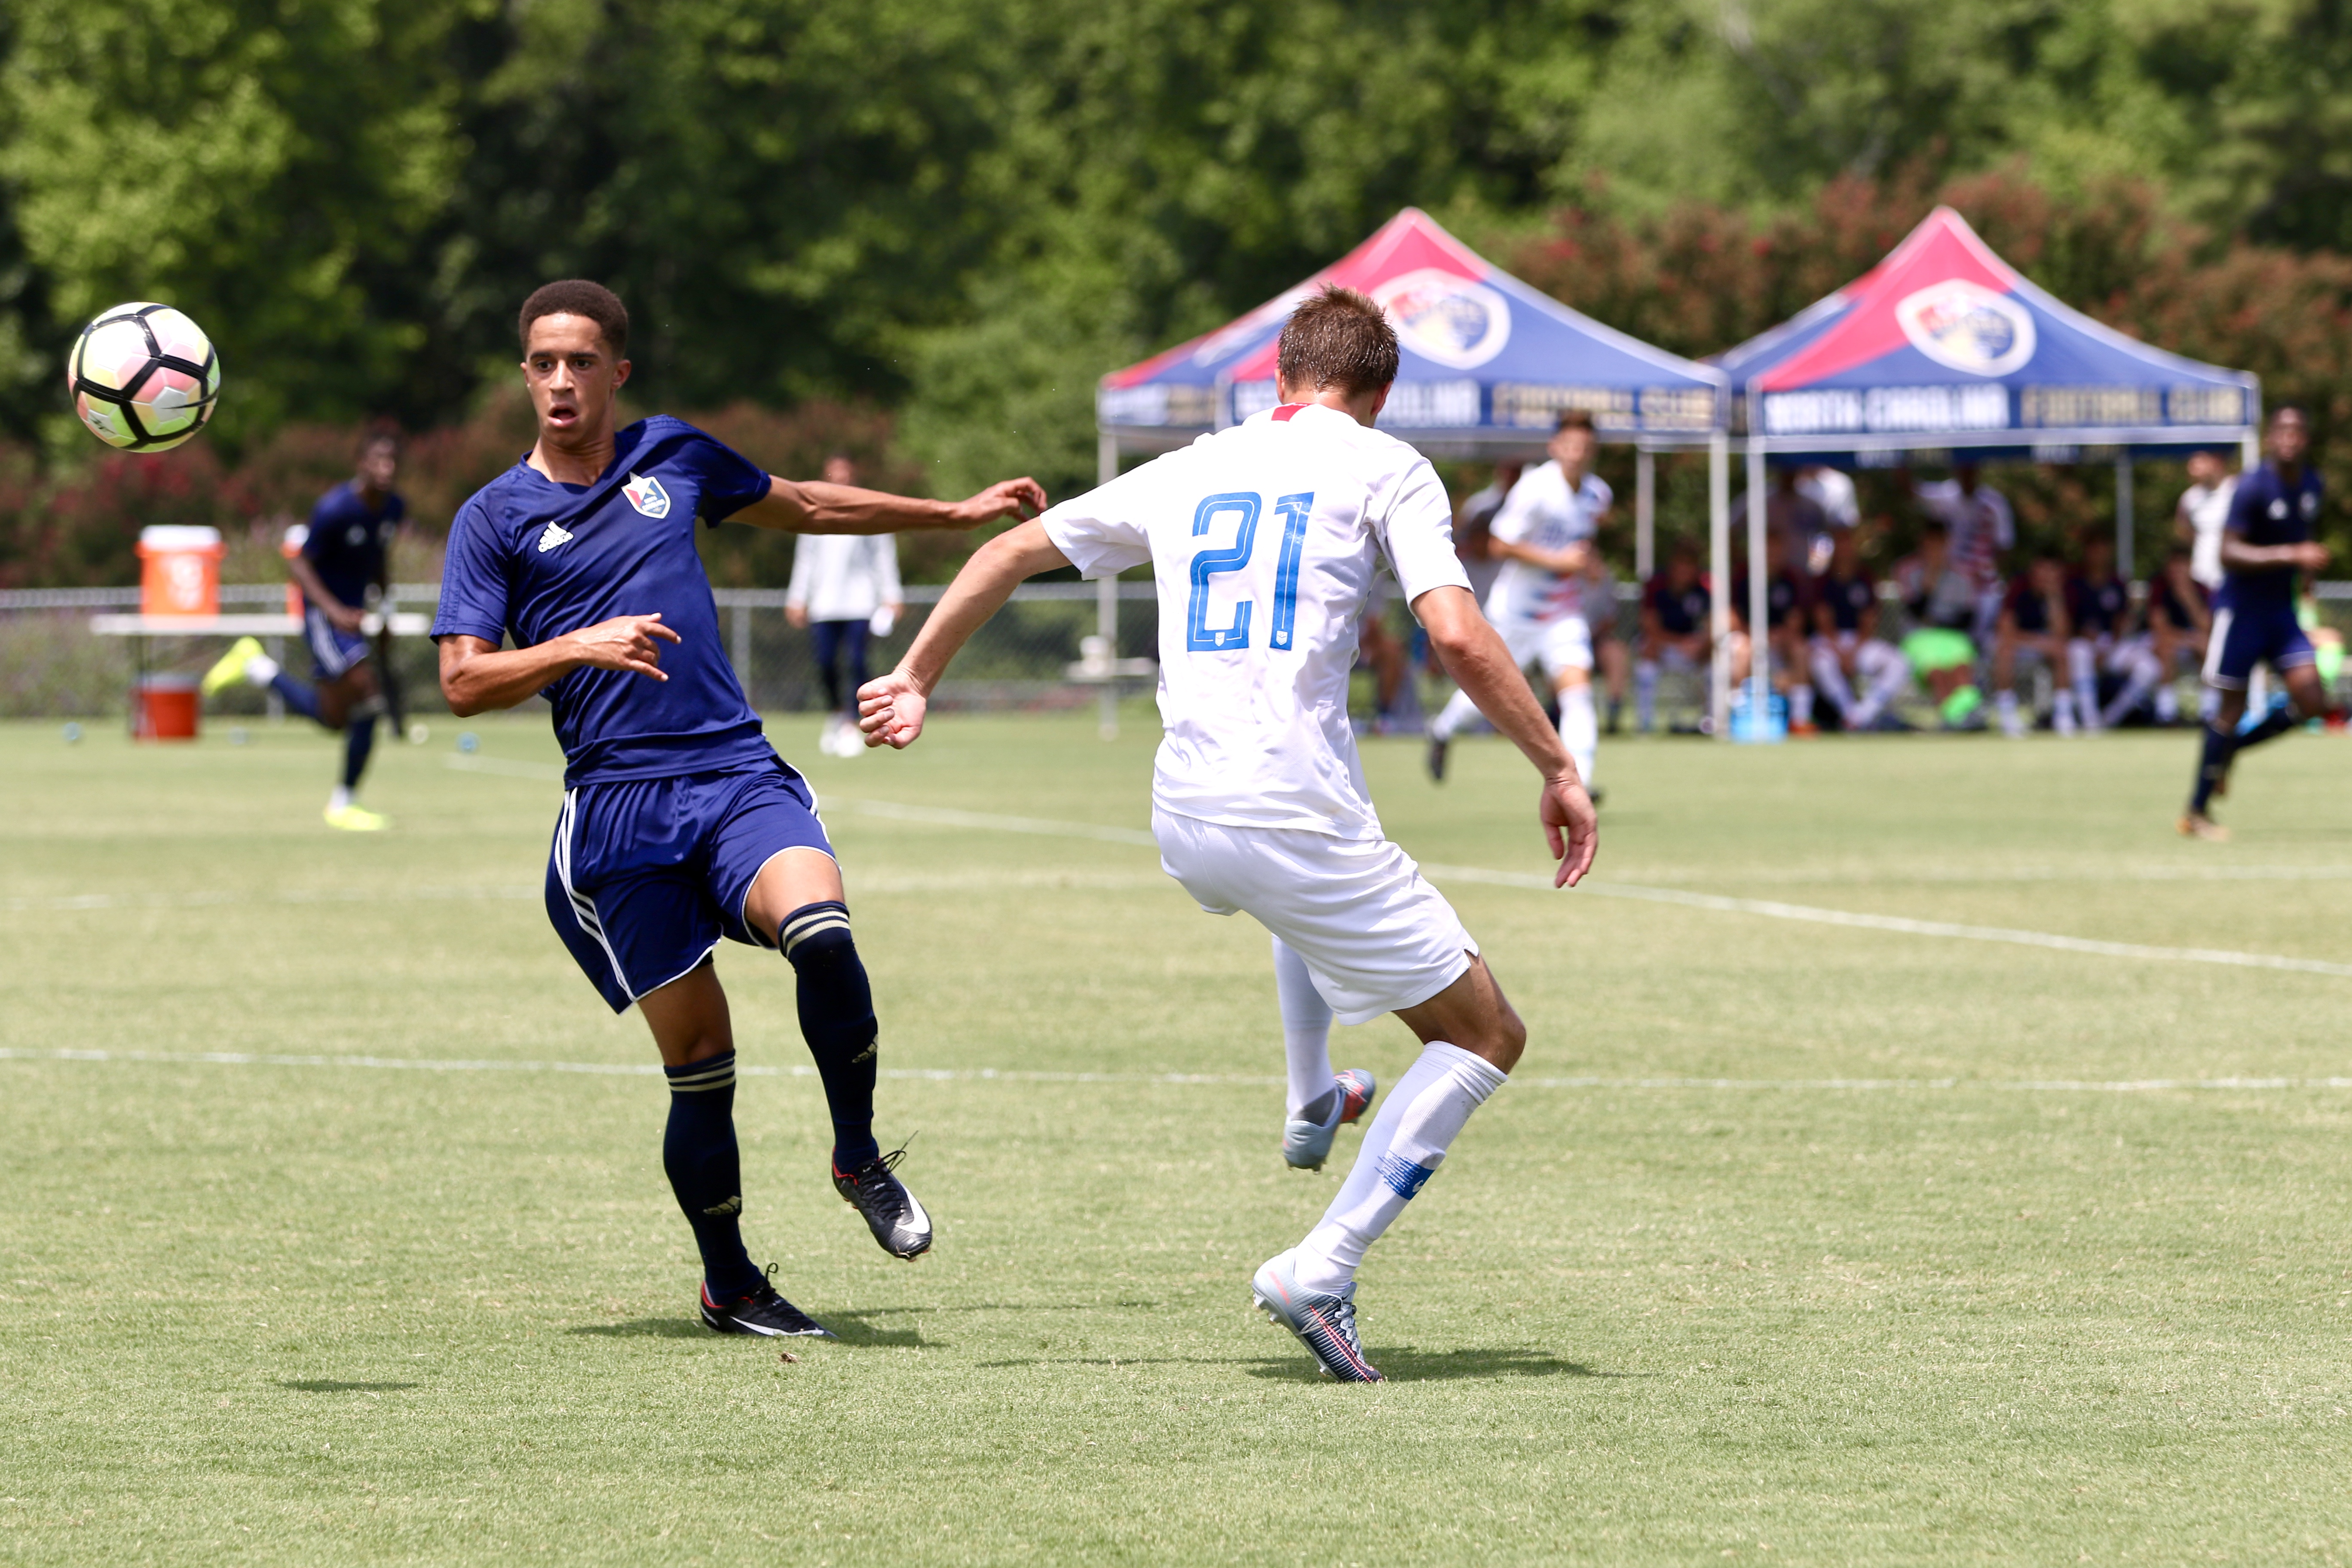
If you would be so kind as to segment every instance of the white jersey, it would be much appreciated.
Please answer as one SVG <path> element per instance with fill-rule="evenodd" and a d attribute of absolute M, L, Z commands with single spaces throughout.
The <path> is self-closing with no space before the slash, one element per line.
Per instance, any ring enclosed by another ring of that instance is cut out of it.
<path fill-rule="evenodd" d="M 1950 559 L 1981 591 L 1997 586 L 2000 580 L 1999 555 L 2015 545 L 2015 524 L 2012 511 L 2004 496 L 1979 483 L 1972 494 L 1962 492 L 1957 479 L 1918 483 L 1914 493 L 1922 509 L 1946 523 Z"/>
<path fill-rule="evenodd" d="M 2212 486 L 2192 485 L 2183 494 L 2179 504 L 2193 529 L 2190 572 L 2193 579 L 2210 592 L 2220 589 L 2224 574 L 2221 557 L 2221 535 L 2225 530 L 2239 478 L 2231 474 Z"/>
<path fill-rule="evenodd" d="M 1492 524 L 1492 537 L 1506 542 L 1525 544 L 1549 552 L 1592 540 L 1613 499 L 1610 486 L 1590 473 L 1572 490 L 1556 460 L 1527 468 L 1507 496 Z M 1575 576 L 1552 574 L 1516 559 L 1504 561 L 1486 600 L 1486 614 L 1497 626 L 1509 619 L 1546 621 L 1578 613 L 1581 592 Z"/>
<path fill-rule="evenodd" d="M 894 535 L 830 535 L 815 534 L 798 537 L 786 602 L 790 608 L 805 609 L 814 622 L 866 620 L 882 605 L 903 602 Z"/>
<path fill-rule="evenodd" d="M 1381 838 L 1348 716 L 1348 683 L 1377 565 L 1384 554 L 1408 604 L 1437 586 L 1468 587 L 1453 543 L 1449 497 L 1430 463 L 1405 443 L 1325 406 L 1291 405 L 1267 411 L 1147 464 L 1043 514 L 1049 540 L 1089 579 L 1150 562 L 1159 587 L 1160 704 L 1164 731 L 1155 767 L 1153 804 L 1163 812 L 1234 826 L 1303 829 L 1350 839 Z"/>
<path fill-rule="evenodd" d="M 1839 469 L 1821 465 L 1808 469 L 1798 480 L 1797 489 L 1818 504 L 1830 526 L 1843 529 L 1856 527 L 1860 521 L 1857 492 L 1852 478 Z"/>

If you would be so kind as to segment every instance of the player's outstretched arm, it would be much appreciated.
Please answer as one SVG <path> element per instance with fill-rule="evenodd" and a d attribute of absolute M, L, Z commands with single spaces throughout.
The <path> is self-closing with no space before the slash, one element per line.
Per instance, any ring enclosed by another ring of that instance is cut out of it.
<path fill-rule="evenodd" d="M 1030 576 L 1070 564 L 1039 522 L 1032 519 L 984 543 L 962 567 L 898 665 L 892 672 L 866 683 L 859 691 L 860 723 L 869 747 L 885 745 L 902 750 L 920 736 L 929 696 L 961 647 L 1009 598 L 1014 587 Z"/>
<path fill-rule="evenodd" d="M 801 533 L 877 534 L 919 529 L 966 529 L 999 521 L 1022 521 L 1045 510 L 1048 500 L 1041 486 L 1027 477 L 1000 482 L 963 500 L 952 502 L 923 500 L 819 481 L 793 481 L 772 476 L 769 494 L 740 510 L 730 519 L 760 527 Z"/>
<path fill-rule="evenodd" d="M 1591 801 L 1563 743 L 1534 697 L 1515 659 L 1465 588 L 1449 585 L 1430 590 L 1412 601 L 1412 607 L 1441 655 L 1445 668 L 1498 731 L 1513 741 L 1544 777 L 1538 810 L 1551 855 L 1560 864 L 1555 886 L 1574 886 L 1590 868 L 1597 851 L 1597 818 Z"/>
<path fill-rule="evenodd" d="M 486 639 L 460 634 L 439 638 L 439 672 L 442 689 L 456 717 L 517 706 L 573 669 L 589 667 L 636 673 L 656 680 L 668 679 L 657 666 L 661 642 L 680 643 L 680 634 L 662 624 L 660 614 L 615 617 L 527 648 L 502 651 Z"/>

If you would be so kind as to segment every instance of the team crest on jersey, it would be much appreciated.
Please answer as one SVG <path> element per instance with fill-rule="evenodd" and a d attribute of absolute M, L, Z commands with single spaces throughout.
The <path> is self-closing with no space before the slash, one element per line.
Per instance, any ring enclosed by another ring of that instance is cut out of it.
<path fill-rule="evenodd" d="M 624 493 L 635 510 L 648 518 L 658 519 L 666 517 L 670 510 L 670 499 L 657 479 L 642 477 L 632 473 L 628 483 L 624 486 Z"/>
<path fill-rule="evenodd" d="M 1402 342 L 1422 356 L 1451 368 L 1466 369 L 1486 363 L 1500 353 L 1508 341 L 1511 322 L 1507 301 L 1496 289 L 1434 268 L 1419 269 L 1389 280 L 1372 290 L 1373 300 L 1383 308 Z"/>
<path fill-rule="evenodd" d="M 2016 300 L 1965 279 L 1951 279 L 1914 293 L 1896 304 L 1895 316 L 1909 342 L 1928 358 L 1950 369 L 1984 376 L 2002 375 L 2020 368 L 2032 357 L 2037 341 L 2033 317 Z"/>

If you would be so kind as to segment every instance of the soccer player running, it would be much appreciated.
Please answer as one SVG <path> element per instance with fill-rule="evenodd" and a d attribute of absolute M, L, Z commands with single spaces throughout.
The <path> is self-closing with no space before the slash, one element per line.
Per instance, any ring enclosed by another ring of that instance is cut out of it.
<path fill-rule="evenodd" d="M 1337 1379 L 1378 1381 L 1355 1330 L 1355 1277 L 1360 1259 L 1433 1173 L 1473 1110 L 1501 1086 L 1522 1052 L 1526 1032 L 1454 910 L 1382 831 L 1364 783 L 1344 702 L 1357 616 L 1381 555 L 1454 677 L 1542 775 L 1537 810 L 1565 886 L 1586 873 L 1598 844 L 1593 809 L 1572 761 L 1521 676 L 1517 654 L 1484 618 L 1453 549 L 1446 492 L 1428 461 L 1373 425 L 1398 369 L 1397 339 L 1376 304 L 1352 290 L 1328 288 L 1294 311 L 1278 340 L 1276 407 L 1152 462 L 989 542 L 967 563 L 897 669 L 864 689 L 860 713 L 871 743 L 904 748 L 921 734 L 929 696 L 961 647 L 1027 576 L 1070 563 L 1097 578 L 1151 562 L 1160 592 L 1163 738 L 1153 783 L 1153 827 L 1165 868 L 1208 913 L 1250 912 L 1299 958 L 1340 1022 L 1358 1025 L 1391 1010 L 1423 1040 L 1424 1051 L 1384 1101 L 1334 1203 L 1305 1239 L 1255 1271 L 1255 1297 Z"/>
<path fill-rule="evenodd" d="M 303 543 L 287 564 L 304 601 L 303 631 L 314 664 L 314 684 L 295 680 L 250 637 L 239 638 L 205 675 L 201 687 L 207 697 L 240 679 L 274 691 L 289 709 L 345 736 L 343 770 L 323 812 L 326 826 L 344 831 L 378 831 L 389 826 L 388 819 L 357 804 L 356 794 L 373 746 L 377 718 L 383 710 L 365 629 L 368 591 L 389 599 L 391 542 L 406 514 L 404 499 L 392 488 L 398 468 L 398 437 L 378 430 L 362 437 L 353 479 L 331 489 L 314 507 Z"/>
<path fill-rule="evenodd" d="M 912 500 L 839 485 L 776 479 L 698 429 L 663 416 L 614 430 L 614 399 L 630 374 L 625 309 L 601 285 L 574 279 L 541 287 L 520 310 L 524 380 L 539 421 L 534 448 L 467 502 L 454 520 L 436 622 L 442 689 L 460 717 L 548 696 L 568 766 L 546 884 L 547 911 L 574 959 L 616 1013 L 636 1005 L 650 1027 L 672 1091 L 663 1163 L 702 1257 L 701 1321 L 721 1333 L 824 1335 L 753 1267 L 741 1237 L 738 1143 L 731 1116 L 736 1067 L 729 1006 L 711 961 L 720 937 L 781 952 L 796 972 L 798 1019 L 824 1084 L 834 1129 L 831 1179 L 891 1255 L 911 1259 L 931 1246 L 931 1220 L 898 1178 L 872 1132 L 877 1026 L 838 868 L 806 783 L 771 747 L 724 655 L 712 594 L 693 539 L 696 518 L 808 533 L 879 533 L 912 527 L 961 527 L 1031 514 L 1045 499 L 1031 479 L 1006 481 L 957 504 Z"/>
<path fill-rule="evenodd" d="M 1591 679 L 1594 661 L 1590 629 L 1581 614 L 1580 575 L 1613 499 L 1610 487 L 1590 470 L 1598 443 L 1590 414 L 1574 409 L 1560 415 L 1548 448 L 1549 460 L 1523 472 L 1491 524 L 1487 552 L 1502 563 L 1486 603 L 1486 613 L 1522 668 L 1539 662 L 1558 695 L 1559 734 L 1589 788 L 1596 760 L 1599 728 Z M 1453 733 L 1483 711 L 1465 687 L 1457 690 L 1431 724 L 1427 764 L 1433 780 L 1443 782 Z"/>
<path fill-rule="evenodd" d="M 2297 574 L 2325 569 L 2331 552 L 2310 538 L 2324 502 L 2320 477 L 2308 462 L 2309 420 L 2302 407 L 2285 404 L 2270 414 L 2266 434 L 2269 460 L 2242 476 L 2233 493 L 2219 551 L 2223 577 L 2216 600 L 2202 679 L 2220 694 L 2217 707 L 2204 726 L 2200 761 L 2190 801 L 2177 826 L 2182 835 L 2219 842 L 2229 835 L 2210 815 L 2210 798 L 2224 790 L 2235 755 L 2325 711 L 2325 693 L 2316 672 L 2315 648 L 2296 616 Z M 2267 662 L 2288 689 L 2288 699 L 2241 732 L 2248 682 L 2256 663 Z"/>

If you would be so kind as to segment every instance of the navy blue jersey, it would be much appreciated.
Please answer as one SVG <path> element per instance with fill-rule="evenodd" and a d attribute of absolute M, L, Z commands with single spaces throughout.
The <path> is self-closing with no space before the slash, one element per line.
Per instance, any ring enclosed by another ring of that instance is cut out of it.
<path fill-rule="evenodd" d="M 2129 589 L 2120 577 L 2111 575 L 2103 582 L 2092 582 L 2076 576 L 2067 579 L 2068 611 L 2073 631 L 2076 636 L 2094 638 L 2103 636 L 2121 636 L 2127 630 L 2130 610 Z"/>
<path fill-rule="evenodd" d="M 1686 637 L 1703 630 L 1710 606 L 1709 591 L 1702 581 L 1680 589 L 1675 588 L 1664 573 L 1654 578 L 1645 594 L 1645 602 L 1656 616 L 1662 631 L 1669 636 Z"/>
<path fill-rule="evenodd" d="M 1853 578 L 1841 580 L 1833 576 L 1822 578 L 1819 587 L 1820 601 L 1829 608 L 1834 630 L 1843 633 L 1859 633 L 1864 618 L 1877 603 L 1877 591 L 1874 584 L 1866 574 L 1857 574 Z"/>
<path fill-rule="evenodd" d="M 467 500 L 453 522 L 434 637 L 467 634 L 495 644 L 510 633 L 518 647 L 532 646 L 617 616 L 657 614 L 683 640 L 658 646 L 666 682 L 635 673 L 584 668 L 569 672 L 546 689 L 567 761 L 566 787 L 619 780 L 682 776 L 764 762 L 774 755 L 725 655 L 711 589 L 692 535 L 698 515 L 715 524 L 768 494 L 768 474 L 712 437 L 673 417 L 654 416 L 618 433 L 613 464 L 592 486 L 557 484 L 521 460 Z"/>
<path fill-rule="evenodd" d="M 2241 478 L 2232 500 L 2225 529 L 2251 546 L 2272 546 L 2309 542 L 2316 524 L 2322 503 L 2322 484 L 2316 471 L 2306 462 L 2295 485 L 2288 487 L 2273 464 L 2267 462 Z M 2216 598 L 2217 607 L 2244 612 L 2278 611 L 2293 614 L 2297 572 L 2287 570 L 2242 573 L 2227 570 Z"/>
<path fill-rule="evenodd" d="M 404 515 L 404 502 L 396 492 L 385 492 L 378 508 L 370 508 L 354 481 L 345 481 L 326 493 L 314 507 L 301 553 L 310 562 L 325 587 L 345 606 L 362 606 L 368 586 L 382 581 L 384 559 L 393 535 Z"/>
<path fill-rule="evenodd" d="M 2160 618 L 2177 630 L 2193 630 L 2197 625 L 2197 619 L 2191 609 L 2176 590 L 2169 575 L 2158 577 L 2151 585 L 2149 614 L 2151 626 Z M 2189 592 L 2202 600 L 2204 594 L 2202 586 L 2192 581 L 2189 585 Z"/>
<path fill-rule="evenodd" d="M 2014 578 L 2006 596 L 2004 607 L 2011 617 L 2015 629 L 2022 634 L 2045 634 L 2053 630 L 2051 595 L 2046 595 L 2036 586 L 2030 574 Z"/>
<path fill-rule="evenodd" d="M 1808 586 L 1788 573 L 1775 573 L 1767 582 L 1767 610 L 1769 625 L 1776 628 L 1789 626 L 1793 620 L 1800 627 L 1803 626 L 1810 601 Z M 1731 605 L 1734 615 L 1744 619 L 1749 608 L 1749 582 L 1743 569 L 1734 576 Z"/>

